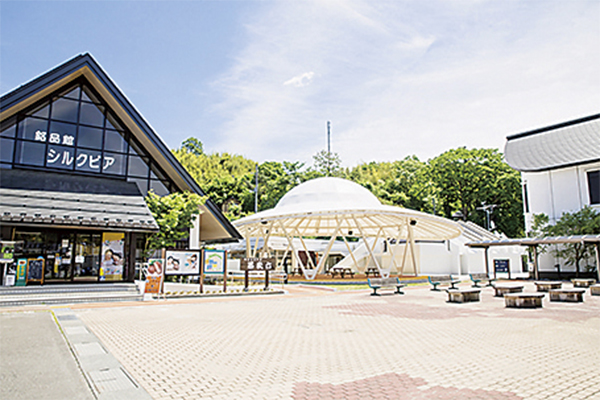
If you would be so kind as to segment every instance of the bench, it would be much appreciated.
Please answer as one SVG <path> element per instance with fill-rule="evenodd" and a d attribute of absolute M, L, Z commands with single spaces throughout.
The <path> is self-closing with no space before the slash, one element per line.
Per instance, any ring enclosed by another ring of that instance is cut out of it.
<path fill-rule="evenodd" d="M 352 278 L 354 277 L 354 273 L 351 268 L 347 267 L 334 267 L 328 272 L 330 273 L 332 278 L 333 278 L 337 275 L 341 275 L 341 278 L 345 278 L 345 275 L 348 274 Z"/>
<path fill-rule="evenodd" d="M 485 273 L 478 273 L 474 274 L 469 274 L 470 278 L 473 283 L 472 287 L 481 287 L 477 284 L 486 282 L 488 283 L 484 286 L 493 286 L 492 283 L 497 280 L 494 278 L 489 278 L 487 274 Z"/>
<path fill-rule="evenodd" d="M 580 287 L 587 288 L 595 284 L 597 280 L 593 279 L 588 279 L 574 278 L 576 279 L 572 279 L 573 286 L 576 287 Z"/>
<path fill-rule="evenodd" d="M 537 281 L 539 282 L 534 282 L 537 288 L 538 293 L 539 292 L 547 292 L 550 290 L 557 289 L 561 289 L 562 287 L 562 282 L 558 281 Z"/>
<path fill-rule="evenodd" d="M 495 291 L 495 297 L 504 297 L 505 294 L 514 293 L 522 293 L 524 286 L 522 285 L 496 285 L 498 286 L 493 286 Z"/>
<path fill-rule="evenodd" d="M 379 276 L 379 271 L 377 268 L 373 267 L 370 267 L 365 270 L 365 274 L 368 279 L 370 273 L 371 274 L 375 277 L 378 276 Z"/>
<path fill-rule="evenodd" d="M 448 302 L 456 303 L 475 302 L 480 301 L 480 295 L 481 289 L 445 289 L 448 294 Z"/>
<path fill-rule="evenodd" d="M 585 289 L 555 289 L 549 291 L 550 297 L 550 301 L 557 302 L 583 302 L 583 294 L 585 293 Z"/>
<path fill-rule="evenodd" d="M 542 300 L 545 295 L 544 293 L 509 293 L 504 295 L 505 303 L 505 307 L 514 308 L 542 308 Z"/>
<path fill-rule="evenodd" d="M 401 294 L 405 294 L 401 290 L 402 287 L 405 287 L 405 285 L 400 283 L 399 278 L 369 278 L 368 283 L 369 287 L 373 290 L 372 296 L 378 296 L 377 289 L 397 289 L 394 293 Z"/>
<path fill-rule="evenodd" d="M 450 285 L 451 289 L 456 289 L 454 285 L 460 283 L 460 280 L 456 279 L 453 279 L 451 275 L 441 275 L 439 276 L 428 276 L 428 280 L 431 285 L 433 286 L 431 290 L 434 291 L 438 291 L 440 290 L 436 287 L 440 285 L 446 285 L 444 284 Z"/>
<path fill-rule="evenodd" d="M 597 284 L 590 286 L 590 294 L 593 295 L 600 295 L 600 284 Z"/>

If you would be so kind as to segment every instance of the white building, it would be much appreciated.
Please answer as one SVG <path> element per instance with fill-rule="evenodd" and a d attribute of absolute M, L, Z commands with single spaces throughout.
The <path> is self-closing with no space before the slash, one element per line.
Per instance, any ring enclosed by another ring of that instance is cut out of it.
<path fill-rule="evenodd" d="M 566 212 L 576 212 L 588 205 L 600 211 L 600 114 L 590 116 L 542 128 L 508 136 L 504 154 L 508 165 L 522 173 L 523 197 L 526 232 L 531 231 L 533 215 L 543 213 L 549 216 L 550 223 L 554 223 Z M 564 271 L 572 270 L 574 266 L 566 266 L 564 262 L 553 257 L 548 252 L 540 256 L 540 271 L 554 271 L 557 264 Z"/>

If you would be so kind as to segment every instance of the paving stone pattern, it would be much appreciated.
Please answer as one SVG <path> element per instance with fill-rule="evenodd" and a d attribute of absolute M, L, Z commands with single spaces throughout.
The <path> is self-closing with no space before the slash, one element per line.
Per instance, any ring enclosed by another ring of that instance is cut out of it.
<path fill-rule="evenodd" d="M 600 399 L 600 297 L 586 294 L 584 303 L 555 303 L 545 299 L 543 309 L 505 309 L 503 298 L 495 298 L 492 287 L 483 289 L 480 303 L 448 304 L 446 292 L 430 292 L 427 286 L 406 288 L 406 295 L 369 296 L 370 291 L 329 292 L 306 289 L 290 289 L 290 295 L 211 300 L 205 299 L 174 303 L 169 301 L 140 306 L 80 309 L 74 310 L 79 317 L 136 380 L 155 399 L 492 399 Z M 532 284 L 526 283 L 525 291 L 536 291 Z"/>

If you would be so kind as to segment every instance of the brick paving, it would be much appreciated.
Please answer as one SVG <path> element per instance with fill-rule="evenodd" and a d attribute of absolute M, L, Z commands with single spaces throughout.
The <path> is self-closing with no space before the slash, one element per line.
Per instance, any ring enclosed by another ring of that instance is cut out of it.
<path fill-rule="evenodd" d="M 506 309 L 502 298 L 493 297 L 493 288 L 482 288 L 481 302 L 450 305 L 445 292 L 431 292 L 427 286 L 405 288 L 406 295 L 370 296 L 368 290 L 331 292 L 291 287 L 289 295 L 242 298 L 165 301 L 148 303 L 139 306 L 71 307 L 75 313 L 154 399 L 459 399 L 600 399 L 600 296 L 591 296 L 586 292 L 584 303 L 554 303 L 545 298 L 543 309 Z M 533 284 L 527 282 L 525 291 L 534 291 Z"/>

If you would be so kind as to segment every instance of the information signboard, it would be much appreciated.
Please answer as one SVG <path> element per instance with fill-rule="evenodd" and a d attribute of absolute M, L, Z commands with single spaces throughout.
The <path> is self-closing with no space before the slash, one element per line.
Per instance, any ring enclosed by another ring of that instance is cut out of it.
<path fill-rule="evenodd" d="M 508 273 L 509 271 L 509 259 L 494 259 L 494 264 L 495 272 L 498 273 Z"/>
<path fill-rule="evenodd" d="M 223 250 L 203 250 L 204 270 L 204 274 L 209 275 L 223 275 L 225 272 L 225 266 L 226 252 Z"/>
<path fill-rule="evenodd" d="M 145 288 L 144 292 L 147 293 L 157 294 L 161 293 L 162 284 L 164 273 L 164 259 L 149 259 L 146 273 Z"/>
<path fill-rule="evenodd" d="M 165 275 L 200 275 L 200 266 L 199 251 L 191 250 L 167 250 L 166 252 Z"/>
<path fill-rule="evenodd" d="M 44 258 L 40 256 L 40 257 L 33 259 L 28 259 L 27 274 L 27 279 L 26 277 L 27 282 L 43 282 L 44 272 L 44 266 L 45 262 Z"/>
<path fill-rule="evenodd" d="M 275 258 L 243 258 L 240 263 L 240 269 L 243 271 L 273 271 L 275 268 Z"/>

